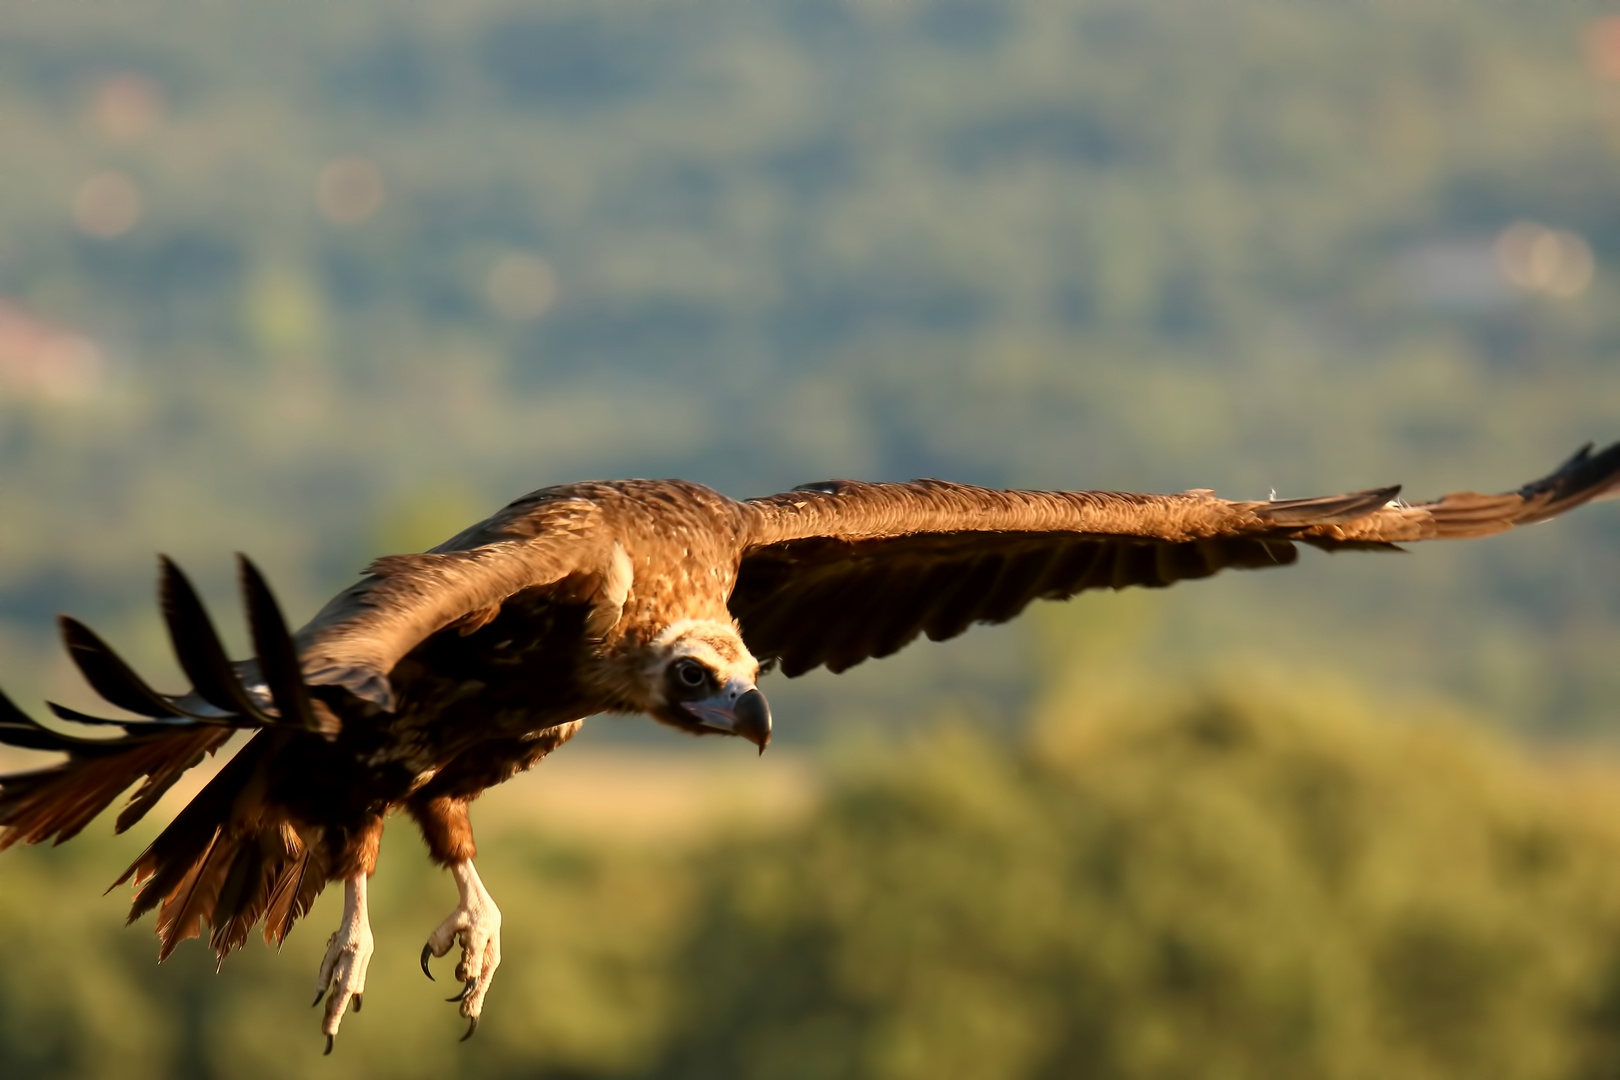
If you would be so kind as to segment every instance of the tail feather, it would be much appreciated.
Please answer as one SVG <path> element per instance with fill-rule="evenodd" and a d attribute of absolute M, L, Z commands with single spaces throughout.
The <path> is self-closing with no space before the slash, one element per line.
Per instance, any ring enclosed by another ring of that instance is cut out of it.
<path fill-rule="evenodd" d="M 187 877 L 206 856 L 220 830 L 230 825 L 237 796 L 247 788 L 265 755 L 266 743 L 262 736 L 255 736 L 234 756 L 114 882 L 114 887 L 130 881 L 139 889 L 130 916 L 130 923 L 177 895 Z"/>
<path fill-rule="evenodd" d="M 218 831 L 160 906 L 157 927 L 160 943 L 159 961 L 169 956 L 182 940 L 201 936 L 204 923 L 212 928 L 208 942 L 221 962 L 233 951 L 242 947 L 259 921 L 265 919 L 265 940 L 279 946 L 298 918 L 309 911 L 325 880 L 324 861 L 286 824 L 244 833 Z"/>
<path fill-rule="evenodd" d="M 311 878 L 308 872 L 315 859 L 315 850 L 286 823 L 277 828 L 261 830 L 252 845 L 245 845 L 216 904 L 211 922 L 215 927 L 210 943 L 221 960 L 231 951 L 244 945 L 251 930 L 264 917 L 266 943 L 281 944 L 297 918 L 307 912 L 325 879 L 324 871 Z M 312 888 L 305 892 L 306 881 Z"/>
<path fill-rule="evenodd" d="M 264 732 L 251 740 L 122 874 L 113 887 L 131 881 L 137 890 L 128 918 L 131 924 L 156 908 L 161 960 L 167 957 L 182 940 L 201 936 L 204 923 L 212 928 L 209 942 L 221 959 L 245 943 L 254 925 L 268 915 L 265 938 L 283 941 L 298 918 L 307 913 L 325 882 L 326 860 L 315 837 L 302 836 L 262 801 L 262 770 L 286 737 Z"/>
<path fill-rule="evenodd" d="M 218 896 L 230 864 L 229 852 L 221 849 L 235 847 L 229 840 L 221 844 L 221 830 L 216 827 L 201 856 L 189 866 L 172 894 L 164 900 L 158 914 L 156 931 L 160 939 L 159 961 L 164 961 L 181 941 L 200 936 L 202 919 L 212 908 Z"/>
<path fill-rule="evenodd" d="M 283 944 L 296 920 L 309 912 L 326 882 L 329 867 L 317 838 L 303 838 L 303 853 L 284 867 L 271 892 L 265 915 L 264 937 L 267 944 L 273 944 L 278 948 Z"/>
<path fill-rule="evenodd" d="M 262 880 L 266 865 L 265 853 L 256 835 L 236 844 L 224 881 L 212 906 L 210 922 L 214 929 L 212 939 L 216 945 L 228 922 L 236 916 L 242 908 L 250 905 L 260 889 L 268 887 Z"/>

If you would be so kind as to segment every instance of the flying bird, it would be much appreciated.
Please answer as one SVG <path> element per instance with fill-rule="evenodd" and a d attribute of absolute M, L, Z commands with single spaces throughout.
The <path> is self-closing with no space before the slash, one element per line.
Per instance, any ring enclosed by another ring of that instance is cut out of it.
<path fill-rule="evenodd" d="M 130 922 L 155 909 L 161 958 L 205 928 L 221 961 L 262 922 L 265 941 L 279 944 L 329 881 L 344 884 L 344 909 L 315 979 L 327 1052 L 350 1003 L 359 1012 L 373 945 L 366 900 L 387 814 L 401 809 L 419 826 L 434 861 L 449 870 L 460 894 L 456 909 L 427 936 L 420 963 L 458 949 L 459 1010 L 473 1033 L 500 960 L 501 913 L 477 874 L 469 805 L 482 791 L 527 769 L 574 736 L 591 713 L 640 713 L 693 735 L 736 735 L 765 750 L 773 721 L 757 679 L 772 664 L 791 677 L 823 666 L 834 672 L 897 651 L 916 638 L 950 639 L 974 624 L 1008 621 L 1036 599 L 1064 600 L 1088 589 L 1165 586 L 1221 571 L 1290 565 L 1302 544 L 1333 551 L 1482 536 L 1547 519 L 1590 500 L 1620 494 L 1620 442 L 1596 454 L 1588 445 L 1548 476 L 1505 494 L 1453 493 L 1431 503 L 1402 503 L 1397 486 L 1304 500 L 1226 501 L 1203 489 L 1168 495 L 1086 491 L 1002 491 L 926 479 L 899 484 L 833 480 L 741 502 L 683 480 L 591 482 L 549 487 L 525 496 L 426 553 L 384 556 L 293 634 L 260 573 L 245 557 L 239 564 L 255 657 L 231 662 L 188 578 L 166 557 L 160 564 L 160 604 L 189 692 L 172 695 L 153 690 L 93 631 L 67 616 L 59 620 L 66 649 L 93 690 L 134 719 L 102 719 L 50 703 L 55 717 L 102 734 L 69 734 L 37 722 L 0 695 L 0 744 L 67 755 L 56 765 L 0 777 L 0 846 L 71 839 L 126 789 L 139 784 L 115 821 L 119 833 L 141 819 L 182 774 L 245 728 L 252 736 L 117 880 L 135 888 Z"/>

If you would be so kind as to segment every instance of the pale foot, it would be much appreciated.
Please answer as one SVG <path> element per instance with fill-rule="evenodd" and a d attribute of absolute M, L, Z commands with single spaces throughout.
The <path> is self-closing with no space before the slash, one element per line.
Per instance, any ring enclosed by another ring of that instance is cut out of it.
<path fill-rule="evenodd" d="M 477 1028 L 483 1002 L 493 976 L 500 963 L 500 912 L 479 878 L 470 860 L 463 860 L 449 866 L 460 892 L 460 905 L 431 934 L 420 956 L 423 972 L 433 978 L 428 966 L 429 957 L 442 957 L 456 944 L 462 948 L 462 956 L 455 972 L 457 978 L 465 983 L 460 994 L 447 1000 L 460 1003 L 460 1013 L 470 1021 L 462 1041 L 470 1038 Z"/>
<path fill-rule="evenodd" d="M 325 1054 L 330 1054 L 344 1013 L 352 999 L 355 1013 L 360 1012 L 367 968 L 374 949 L 366 905 L 366 875 L 361 872 L 345 880 L 345 898 L 343 920 L 338 930 L 331 935 L 316 981 L 314 1004 L 318 1005 L 330 989 L 322 1025 L 326 1040 Z"/>

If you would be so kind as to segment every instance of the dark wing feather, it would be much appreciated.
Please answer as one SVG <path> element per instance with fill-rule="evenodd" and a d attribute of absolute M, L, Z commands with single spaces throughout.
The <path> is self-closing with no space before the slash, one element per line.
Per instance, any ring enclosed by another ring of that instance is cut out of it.
<path fill-rule="evenodd" d="M 85 625 L 64 615 L 58 621 L 65 649 L 89 685 L 104 699 L 115 707 L 138 715 L 150 717 L 172 717 L 181 715 L 170 699 L 153 690 L 97 635 Z"/>
<path fill-rule="evenodd" d="M 52 709 L 61 718 L 80 724 L 120 730 L 120 737 L 89 738 L 57 731 L 38 723 L 0 694 L 0 744 L 31 750 L 64 753 L 66 758 L 51 766 L 24 773 L 0 775 L 0 850 L 16 842 L 36 843 L 52 838 L 57 844 L 73 836 L 129 786 L 145 779 L 119 817 L 117 829 L 121 832 L 140 818 L 185 770 L 219 748 L 231 735 L 230 727 L 198 724 L 188 720 L 111 720 L 92 717 L 52 704 Z"/>
<path fill-rule="evenodd" d="M 1035 599 L 1065 599 L 1085 590 L 1167 586 L 1177 581 L 1209 576 L 1225 567 L 1253 568 L 1288 564 L 1298 555 L 1289 541 L 1242 538 L 1173 542 L 1083 534 L 998 532 L 930 534 L 842 544 L 820 543 L 786 544 L 748 554 L 743 561 L 730 605 L 750 648 L 757 656 L 778 658 L 786 675 L 797 675 L 824 664 L 836 673 L 868 658 L 891 655 L 922 634 L 935 641 L 956 637 L 974 624 L 1011 620 Z"/>
<path fill-rule="evenodd" d="M 268 727 L 318 730 L 307 690 L 299 679 L 296 653 L 276 603 L 260 576 L 249 566 L 244 571 L 246 598 L 259 660 L 233 666 L 228 662 L 199 599 L 184 576 L 166 557 L 162 562 L 160 593 L 176 654 L 197 688 L 186 696 L 162 695 L 151 688 L 93 631 L 68 617 L 60 620 L 65 646 L 88 682 L 108 703 L 147 719 L 106 719 L 47 703 L 59 720 L 119 732 L 116 737 L 90 738 L 60 732 L 37 723 L 0 694 L 0 743 L 25 749 L 65 753 L 66 759 L 32 772 L 0 776 L 0 849 L 19 841 L 34 843 L 53 838 L 59 843 L 73 836 L 125 790 L 140 784 L 118 816 L 115 828 L 120 833 L 142 818 L 186 771 L 220 748 L 236 728 Z M 260 706 L 242 681 L 264 671 L 275 715 Z"/>
<path fill-rule="evenodd" d="M 281 723 L 310 732 L 321 732 L 321 726 L 315 716 L 308 689 L 302 679 L 298 657 L 281 612 L 260 571 L 244 556 L 239 555 L 239 570 L 251 634 L 268 691 L 275 704 Z"/>
<path fill-rule="evenodd" d="M 159 598 L 174 653 L 183 671 L 192 681 L 195 694 L 214 708 L 245 717 L 265 726 L 275 723 L 247 693 L 237 672 L 232 666 L 202 603 L 190 581 L 167 556 L 160 558 Z"/>
<path fill-rule="evenodd" d="M 1484 535 L 1553 516 L 1591 499 L 1615 494 L 1620 482 L 1619 443 L 1596 456 L 1586 447 L 1551 475 L 1505 495 L 1452 494 L 1429 504 L 1399 504 L 1395 486 L 1314 499 L 1234 503 L 1201 491 L 1172 495 L 1096 492 L 999 491 L 927 480 L 898 485 L 831 481 L 743 504 L 751 517 L 730 607 L 751 650 L 794 676 L 821 665 L 838 672 L 868 658 L 889 655 L 922 634 L 938 641 L 958 635 L 974 623 L 1010 620 L 1036 599 L 1065 599 L 1085 590 L 1165 586 L 1231 569 L 1253 569 L 1292 564 L 1298 557 L 1296 541 L 1330 549 L 1392 548 L 1397 542 Z"/>

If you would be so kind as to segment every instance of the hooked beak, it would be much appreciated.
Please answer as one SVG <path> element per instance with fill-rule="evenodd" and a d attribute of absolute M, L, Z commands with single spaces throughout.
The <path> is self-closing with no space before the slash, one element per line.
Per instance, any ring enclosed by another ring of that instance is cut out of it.
<path fill-rule="evenodd" d="M 720 692 L 708 698 L 682 703 L 682 707 L 695 716 L 704 727 L 729 734 L 742 736 L 757 746 L 761 754 L 769 742 L 771 734 L 771 719 L 769 707 L 764 696 L 756 687 L 741 680 L 730 680 Z"/>

